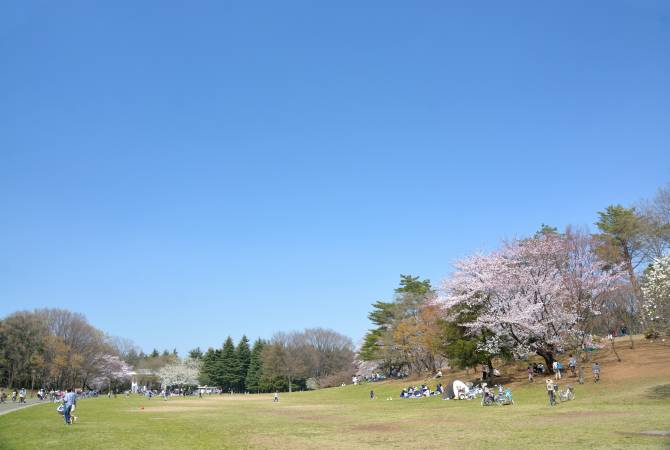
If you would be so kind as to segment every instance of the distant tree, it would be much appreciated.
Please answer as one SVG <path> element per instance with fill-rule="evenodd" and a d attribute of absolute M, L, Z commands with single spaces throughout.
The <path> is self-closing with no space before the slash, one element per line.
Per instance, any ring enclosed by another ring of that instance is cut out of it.
<path fill-rule="evenodd" d="M 101 357 L 99 374 L 91 380 L 91 386 L 95 387 L 96 389 L 101 390 L 106 387 L 111 391 L 117 383 L 122 383 L 130 379 L 131 367 L 124 361 L 117 356 L 108 354 Z"/>
<path fill-rule="evenodd" d="M 150 353 L 149 357 L 154 358 L 155 358 L 161 355 L 160 354 L 159 352 L 155 347 L 151 353 Z"/>
<path fill-rule="evenodd" d="M 645 227 L 642 233 L 642 240 L 643 248 L 647 260 L 651 261 L 661 258 L 667 254 L 670 249 L 670 182 L 664 186 L 659 188 L 655 196 L 649 201 L 642 202 L 637 209 L 640 211 L 643 218 Z"/>
<path fill-rule="evenodd" d="M 245 386 L 248 391 L 253 392 L 257 392 L 261 391 L 261 382 L 263 370 L 262 354 L 265 343 L 262 339 L 257 339 L 254 343 L 250 356 L 250 360 L 245 381 Z"/>
<path fill-rule="evenodd" d="M 203 358 L 203 353 L 200 348 L 201 347 L 197 347 L 189 351 L 189 358 L 194 359 L 198 359 L 198 360 Z"/>
<path fill-rule="evenodd" d="M 220 383 L 221 388 L 225 390 L 235 389 L 237 388 L 239 369 L 234 343 L 231 337 L 229 336 L 224 343 L 221 354 L 216 367 L 217 377 Z"/>
<path fill-rule="evenodd" d="M 47 324 L 40 318 L 29 312 L 17 312 L 4 319 L 1 328 L 3 336 L 4 346 L 0 348 L 1 359 L 4 363 L 2 369 L 7 386 L 20 386 L 28 387 L 30 383 L 30 376 L 34 367 L 31 365 L 32 357 L 41 354 L 44 340 L 48 333 Z"/>
<path fill-rule="evenodd" d="M 287 383 L 289 392 L 293 390 L 293 383 L 296 379 L 304 377 L 306 370 L 304 346 L 304 342 L 299 334 L 294 332 L 290 333 L 277 332 L 273 336 L 269 343 L 263 349 L 263 371 L 265 379 L 274 379 L 278 377 L 284 377 Z"/>
<path fill-rule="evenodd" d="M 540 237 L 548 235 L 557 235 L 559 230 L 555 227 L 550 226 L 543 223 L 538 231 L 536 232 L 535 237 Z"/>
<path fill-rule="evenodd" d="M 301 333 L 303 343 L 302 347 L 307 357 L 305 360 L 306 370 L 306 375 L 311 377 L 320 385 L 325 386 L 324 380 L 338 374 L 342 375 L 338 378 L 350 379 L 353 374 L 353 361 L 354 357 L 353 344 L 350 338 L 334 331 L 329 329 L 319 328 L 310 328 Z"/>
<path fill-rule="evenodd" d="M 158 370 L 158 376 L 161 382 L 162 388 L 175 387 L 183 388 L 188 387 L 197 386 L 200 374 L 201 361 L 189 358 L 188 358 L 184 360 L 177 359 Z"/>
<path fill-rule="evenodd" d="M 364 361 L 369 361 L 386 359 L 388 364 L 392 364 L 393 358 L 384 353 L 384 340 L 386 332 L 392 327 L 394 320 L 394 314 L 395 306 L 393 302 L 377 301 L 372 305 L 373 309 L 368 315 L 369 320 L 376 326 L 365 335 L 363 344 L 359 354 Z"/>
<path fill-rule="evenodd" d="M 218 376 L 218 362 L 220 358 L 221 350 L 216 350 L 210 347 L 202 358 L 202 365 L 199 380 L 202 385 L 209 386 L 222 386 L 222 382 Z"/>
<path fill-rule="evenodd" d="M 501 250 L 485 255 L 478 254 L 457 262 L 454 274 L 445 281 L 445 307 L 452 308 L 462 306 L 479 309 L 475 319 L 462 325 L 468 328 L 471 335 L 491 333 L 493 339 L 486 338 L 486 344 L 478 347 L 492 354 L 498 353 L 502 347 L 508 347 L 519 357 L 533 352 L 544 358 L 548 367 L 552 366 L 555 354 L 569 343 L 581 339 L 585 332 L 581 324 L 593 313 L 597 314 L 598 300 L 617 287 L 619 273 L 605 270 L 606 266 L 600 259 L 587 252 L 573 252 L 563 235 L 544 235 L 536 238 L 507 242 Z M 585 315 L 588 308 L 595 308 Z"/>
<path fill-rule="evenodd" d="M 251 357 L 251 352 L 249 346 L 249 341 L 247 337 L 243 335 L 236 348 L 237 372 L 236 388 L 240 391 L 245 391 L 245 383 Z"/>
<path fill-rule="evenodd" d="M 432 335 L 434 323 L 426 322 L 422 319 L 431 319 L 426 315 L 422 315 L 422 311 L 428 306 L 434 296 L 429 279 L 422 280 L 418 277 L 409 275 L 400 275 L 400 286 L 395 289 L 395 299 L 391 302 L 379 301 L 373 304 L 373 311 L 367 316 L 376 327 L 368 332 L 364 338 L 363 344 L 359 352 L 359 357 L 365 361 L 377 361 L 380 369 L 389 371 L 406 367 L 416 371 L 424 370 L 428 367 L 437 365 L 439 359 L 434 346 L 427 342 L 432 340 L 426 337 L 426 332 Z"/>
<path fill-rule="evenodd" d="M 646 228 L 645 220 L 638 214 L 634 208 L 626 208 L 620 205 L 609 205 L 605 211 L 598 212 L 600 218 L 596 224 L 601 232 L 598 236 L 599 242 L 598 253 L 603 260 L 616 264 L 623 263 L 638 303 L 641 301 L 642 296 L 636 272 L 637 267 L 645 259 L 644 244 L 644 235 Z"/>
<path fill-rule="evenodd" d="M 665 256 L 654 261 L 645 272 L 642 283 L 642 290 L 644 294 L 644 302 L 642 308 L 643 315 L 648 328 L 647 333 L 650 336 L 658 334 L 666 335 L 670 333 L 670 256 Z"/>

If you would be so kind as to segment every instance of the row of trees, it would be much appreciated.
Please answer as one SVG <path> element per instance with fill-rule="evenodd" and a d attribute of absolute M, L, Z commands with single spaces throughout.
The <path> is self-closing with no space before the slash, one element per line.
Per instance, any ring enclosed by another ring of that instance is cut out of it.
<path fill-rule="evenodd" d="M 270 340 L 257 339 L 251 348 L 245 335 L 236 346 L 229 336 L 220 349 L 210 348 L 205 354 L 198 348 L 190 351 L 187 358 L 181 359 L 176 350 L 159 352 L 155 349 L 146 355 L 129 340 L 111 337 L 90 325 L 81 314 L 59 309 L 43 309 L 30 312 L 17 312 L 0 321 L 0 386 L 37 388 L 41 387 L 59 389 L 67 386 L 101 389 L 128 388 L 131 372 L 135 370 L 142 385 L 151 386 L 158 382 L 165 386 L 182 386 L 207 385 L 237 392 L 262 392 L 324 387 L 340 383 L 353 374 L 353 344 L 349 338 L 330 330 L 319 328 L 307 329 L 301 332 L 275 333 Z"/>
<path fill-rule="evenodd" d="M 90 325 L 82 315 L 61 309 L 42 309 L 31 312 L 23 311 L 12 314 L 0 321 L 0 386 L 25 387 L 50 387 L 57 388 L 65 386 L 99 387 L 126 376 L 130 368 L 122 359 L 116 344 L 117 340 L 107 336 L 101 331 Z"/>
<path fill-rule="evenodd" d="M 629 333 L 644 331 L 649 335 L 668 334 L 670 315 L 670 185 L 660 189 L 653 199 L 629 208 L 619 205 L 612 205 L 598 213 L 597 234 L 569 227 L 563 232 L 545 225 L 532 237 L 504 241 L 496 251 L 471 255 L 456 262 L 454 271 L 436 291 L 429 281 L 403 274 L 393 300 L 375 302 L 369 317 L 375 327 L 366 334 L 359 356 L 363 361 L 373 361 L 383 370 L 404 372 L 436 371 L 447 358 L 451 366 L 472 367 L 478 364 L 491 365 L 493 359 L 541 355 L 550 368 L 557 351 L 571 350 L 576 353 L 592 345 L 591 335 L 625 330 Z"/>
<path fill-rule="evenodd" d="M 320 328 L 312 328 L 301 332 L 275 333 L 270 340 L 257 339 L 250 350 L 248 339 L 244 335 L 236 347 L 232 338 L 228 337 L 220 349 L 209 348 L 203 355 L 198 348 L 190 352 L 190 357 L 203 360 L 199 379 L 202 384 L 219 387 L 227 391 L 244 392 L 267 392 L 276 390 L 311 389 L 339 384 L 353 375 L 353 362 L 354 354 L 352 340 L 334 331 Z"/>

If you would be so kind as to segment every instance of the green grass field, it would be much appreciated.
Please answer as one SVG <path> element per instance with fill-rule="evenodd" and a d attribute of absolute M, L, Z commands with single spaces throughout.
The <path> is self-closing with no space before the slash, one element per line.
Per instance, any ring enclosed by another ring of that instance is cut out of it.
<path fill-rule="evenodd" d="M 335 388 L 313 392 L 282 394 L 280 403 L 273 403 L 270 395 L 231 396 L 163 400 L 135 397 L 101 398 L 81 401 L 77 413 L 80 419 L 74 426 L 66 427 L 52 404 L 35 406 L 0 417 L 0 449 L 66 448 L 71 449 L 111 449 L 328 448 L 564 448 L 670 448 L 670 437 L 647 435 L 646 432 L 670 431 L 670 349 L 666 344 L 639 342 L 636 351 L 630 351 L 623 340 L 617 344 L 624 362 L 617 363 L 610 351 L 603 351 L 595 357 L 603 364 L 603 381 L 599 384 L 576 385 L 576 400 L 550 408 L 541 380 L 532 386 L 519 380 L 513 386 L 516 406 L 481 407 L 478 401 L 444 401 L 435 398 L 403 400 L 397 398 L 400 387 L 409 383 L 390 382 Z M 372 402 L 369 398 L 371 385 L 379 397 Z"/>

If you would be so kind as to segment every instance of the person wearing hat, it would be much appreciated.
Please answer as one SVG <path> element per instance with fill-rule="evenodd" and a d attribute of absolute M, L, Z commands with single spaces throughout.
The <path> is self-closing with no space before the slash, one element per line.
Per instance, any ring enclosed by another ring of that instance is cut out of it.
<path fill-rule="evenodd" d="M 546 378 L 546 387 L 548 394 L 550 402 L 550 406 L 554 406 L 556 404 L 555 397 L 555 393 L 554 384 L 552 380 L 548 378 L 547 380 Z"/>

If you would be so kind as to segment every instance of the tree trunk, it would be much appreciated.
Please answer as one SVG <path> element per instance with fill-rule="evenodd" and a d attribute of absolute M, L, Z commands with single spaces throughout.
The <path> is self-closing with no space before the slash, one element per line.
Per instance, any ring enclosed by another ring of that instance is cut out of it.
<path fill-rule="evenodd" d="M 620 357 L 615 348 L 615 343 L 614 339 L 611 339 L 610 344 L 611 342 L 611 348 L 614 353 L 616 357 L 618 362 L 620 362 L 622 361 Z M 633 348 L 632 345 L 632 337 L 631 340 L 631 349 Z"/>
<path fill-rule="evenodd" d="M 288 383 L 289 393 L 293 392 L 292 391 L 292 378 L 289 374 L 288 379 Z"/>
<path fill-rule="evenodd" d="M 553 352 L 541 350 L 536 350 L 536 353 L 544 359 L 545 363 L 546 369 L 548 373 L 552 374 L 554 373 L 553 368 L 554 357 L 553 356 Z"/>
<path fill-rule="evenodd" d="M 493 373 L 493 367 L 491 359 L 490 358 L 487 362 L 487 383 L 492 383 L 494 374 Z"/>

